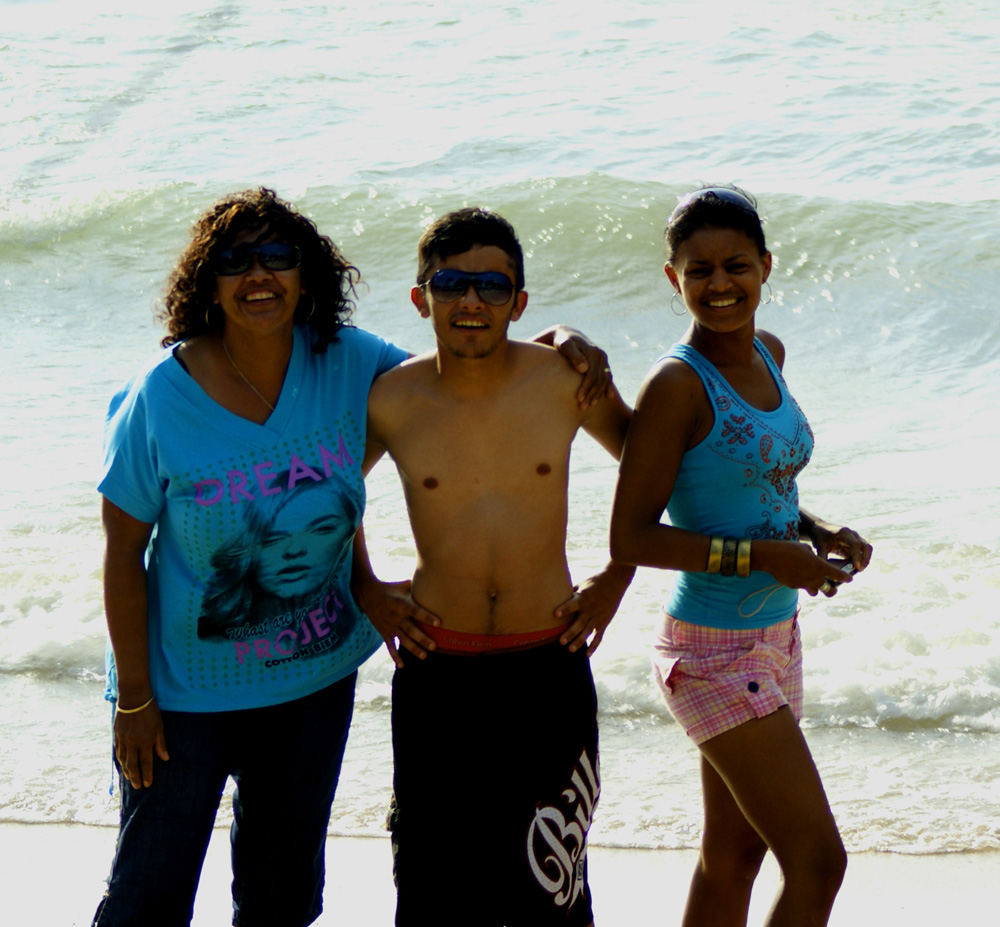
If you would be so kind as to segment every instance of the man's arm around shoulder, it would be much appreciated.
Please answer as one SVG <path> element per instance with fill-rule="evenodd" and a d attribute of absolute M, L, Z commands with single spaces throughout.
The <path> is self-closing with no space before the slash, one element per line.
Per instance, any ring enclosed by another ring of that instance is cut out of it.
<path fill-rule="evenodd" d="M 620 461 L 633 410 L 626 404 L 615 386 L 611 384 L 603 398 L 582 413 L 581 424 L 585 431 L 601 444 L 616 459 Z"/>
<path fill-rule="evenodd" d="M 571 599 L 559 606 L 555 613 L 557 618 L 572 618 L 572 622 L 559 641 L 574 651 L 589 644 L 587 651 L 588 658 L 594 653 L 602 641 L 604 634 L 633 578 L 636 569 L 632 566 L 609 561 L 603 570 L 578 585 Z M 621 456 L 632 412 L 612 383 L 605 396 L 582 413 L 581 426 L 618 460 Z"/>

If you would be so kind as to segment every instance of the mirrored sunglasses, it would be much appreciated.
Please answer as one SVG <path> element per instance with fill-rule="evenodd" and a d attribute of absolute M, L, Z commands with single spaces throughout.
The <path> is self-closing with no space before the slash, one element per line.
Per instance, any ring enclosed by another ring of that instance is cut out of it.
<path fill-rule="evenodd" d="M 262 244 L 243 244 L 222 250 L 213 261 L 213 269 L 216 274 L 222 276 L 232 276 L 244 273 L 251 267 L 255 257 L 263 268 L 273 271 L 288 271 L 301 265 L 301 250 L 295 245 L 278 242 Z"/>
<path fill-rule="evenodd" d="M 495 306 L 503 305 L 510 300 L 515 290 L 514 284 L 505 274 L 497 272 L 469 273 L 448 269 L 442 269 L 434 273 L 429 282 L 421 285 L 429 288 L 434 299 L 441 302 L 453 302 L 463 297 L 471 285 L 484 303 Z"/>

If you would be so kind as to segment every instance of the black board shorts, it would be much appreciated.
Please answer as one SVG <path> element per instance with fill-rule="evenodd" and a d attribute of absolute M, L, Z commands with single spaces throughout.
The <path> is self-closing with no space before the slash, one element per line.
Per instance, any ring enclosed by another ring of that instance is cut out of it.
<path fill-rule="evenodd" d="M 475 925 L 486 927 L 585 927 L 594 919 L 587 877 L 587 836 L 600 791 L 596 695 L 589 662 L 583 650 L 572 653 L 558 642 L 516 652 L 473 656 L 431 653 L 422 661 L 403 651 L 404 666 L 393 677 L 392 730 L 394 757 L 394 795 L 389 817 L 397 892 L 396 927 Z"/>

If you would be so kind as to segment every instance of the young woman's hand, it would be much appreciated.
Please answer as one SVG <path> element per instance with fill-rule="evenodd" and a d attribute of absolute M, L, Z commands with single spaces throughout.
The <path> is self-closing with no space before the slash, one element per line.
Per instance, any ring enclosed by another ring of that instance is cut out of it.
<path fill-rule="evenodd" d="M 786 587 L 803 589 L 813 596 L 820 592 L 829 597 L 835 595 L 839 584 L 852 581 L 852 577 L 824 558 L 817 555 L 809 545 L 796 541 L 756 540 L 752 542 L 751 559 L 751 569 L 766 571 Z"/>
<path fill-rule="evenodd" d="M 811 540 L 818 556 L 825 559 L 835 556 L 850 560 L 858 572 L 862 571 L 869 565 L 874 548 L 857 532 L 847 527 L 833 525 L 820 519 L 813 518 L 808 536 Z"/>
<path fill-rule="evenodd" d="M 572 653 L 589 643 L 586 656 L 592 656 L 600 644 L 608 625 L 616 613 L 625 592 L 634 576 L 635 568 L 611 562 L 601 572 L 578 585 L 570 599 L 559 605 L 555 612 L 555 618 L 573 621 L 560 638 L 560 643 L 567 646 Z"/>

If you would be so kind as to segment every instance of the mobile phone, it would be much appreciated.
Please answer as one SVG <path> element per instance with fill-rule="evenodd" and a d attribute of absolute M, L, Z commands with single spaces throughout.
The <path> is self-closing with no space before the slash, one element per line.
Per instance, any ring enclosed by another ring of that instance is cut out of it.
<path fill-rule="evenodd" d="M 828 560 L 828 562 L 839 569 L 846 574 L 850 575 L 856 573 L 856 568 L 852 560 L 836 558 L 832 558 Z M 830 582 L 836 583 L 839 581 L 831 579 Z"/>

